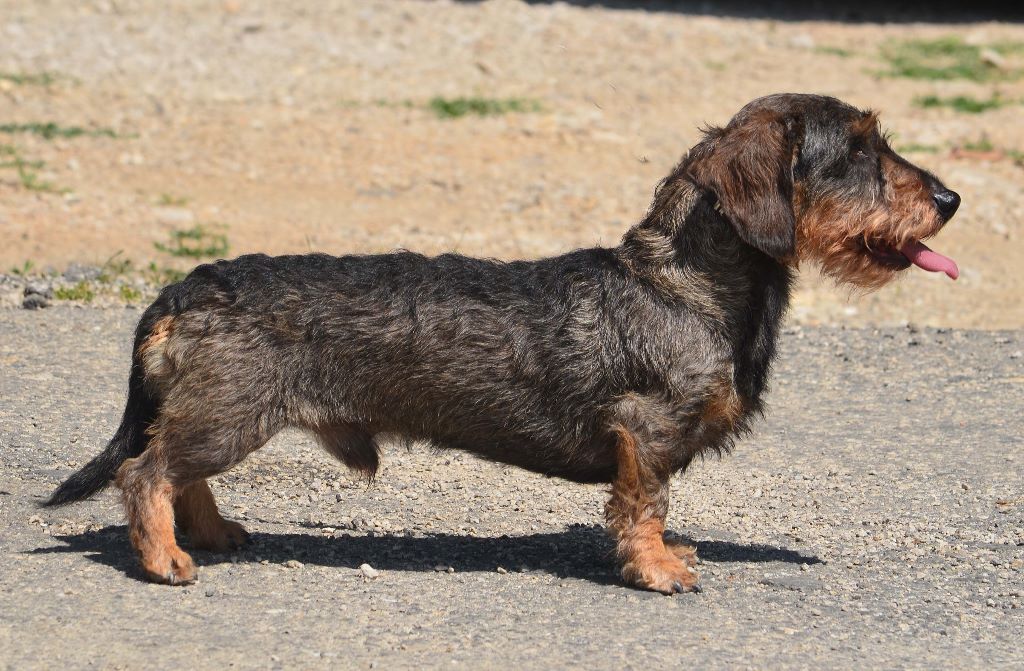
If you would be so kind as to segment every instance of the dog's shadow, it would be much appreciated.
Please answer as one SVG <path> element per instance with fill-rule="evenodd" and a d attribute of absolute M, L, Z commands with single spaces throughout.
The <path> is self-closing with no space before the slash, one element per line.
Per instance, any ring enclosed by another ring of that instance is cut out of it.
<path fill-rule="evenodd" d="M 573 525 L 562 531 L 515 536 L 479 537 L 439 533 L 417 536 L 359 535 L 336 532 L 332 535 L 301 533 L 254 533 L 244 549 L 230 556 L 191 550 L 185 542 L 182 546 L 191 553 L 199 566 L 226 563 L 285 562 L 295 559 L 305 564 L 355 569 L 365 563 L 382 570 L 424 572 L 450 566 L 461 572 L 493 572 L 500 566 L 510 571 L 538 571 L 564 578 L 578 578 L 601 584 L 620 584 L 620 579 L 614 569 L 612 542 L 602 527 L 595 525 Z M 136 560 L 129 546 L 126 527 L 122 525 L 52 537 L 64 545 L 31 549 L 30 554 L 81 553 L 93 561 L 122 570 L 141 579 Z M 696 542 L 700 559 L 712 562 L 758 563 L 771 562 L 818 564 L 823 562 L 818 557 L 783 548 L 757 544 L 742 544 L 718 540 Z M 683 536 L 680 541 L 693 543 Z"/>

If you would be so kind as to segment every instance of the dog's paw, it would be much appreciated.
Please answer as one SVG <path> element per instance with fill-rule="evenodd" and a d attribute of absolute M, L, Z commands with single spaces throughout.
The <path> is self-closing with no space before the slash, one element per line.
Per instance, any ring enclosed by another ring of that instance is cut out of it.
<path fill-rule="evenodd" d="M 220 518 L 217 522 L 195 526 L 189 529 L 188 536 L 193 548 L 220 553 L 224 553 L 239 549 L 249 541 L 249 534 L 241 524 Z"/>
<path fill-rule="evenodd" d="M 692 568 L 696 566 L 698 562 L 696 548 L 688 545 L 666 539 L 664 542 L 666 549 L 676 557 L 684 562 L 687 566 Z"/>
<path fill-rule="evenodd" d="M 154 582 L 172 585 L 184 585 L 192 582 L 196 579 L 197 573 L 195 566 L 191 557 L 179 548 L 175 547 L 164 551 L 154 558 L 142 557 L 142 567 L 148 579 Z"/>
<path fill-rule="evenodd" d="M 666 554 L 665 556 L 649 559 L 645 557 L 630 561 L 623 566 L 622 573 L 624 579 L 632 584 L 642 588 L 667 594 L 702 591 L 697 572 L 674 554 Z"/>

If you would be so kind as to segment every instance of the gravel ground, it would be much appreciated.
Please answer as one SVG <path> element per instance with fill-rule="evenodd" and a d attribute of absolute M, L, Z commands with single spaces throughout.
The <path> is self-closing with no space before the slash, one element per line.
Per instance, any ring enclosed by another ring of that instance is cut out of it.
<path fill-rule="evenodd" d="M 785 333 L 769 418 L 727 458 L 699 463 L 674 484 L 669 528 L 699 545 L 704 594 L 667 597 L 622 587 L 615 577 L 601 523 L 602 489 L 551 480 L 455 454 L 389 447 L 377 482 L 368 487 L 328 459 L 304 435 L 287 433 L 213 485 L 224 512 L 253 531 L 252 546 L 229 557 L 198 553 L 200 581 L 184 589 L 150 585 L 136 571 L 117 499 L 111 492 L 70 508 L 44 511 L 34 505 L 110 437 L 121 411 L 132 327 L 139 310 L 56 307 L 45 310 L 0 310 L 0 579 L 0 668 L 292 668 L 296 667 L 645 668 L 690 664 L 703 668 L 967 668 L 1020 668 L 1024 661 L 1024 462 L 1020 440 L 1024 402 L 1024 340 L 1019 333 L 900 328 L 871 331 L 792 327 Z"/>

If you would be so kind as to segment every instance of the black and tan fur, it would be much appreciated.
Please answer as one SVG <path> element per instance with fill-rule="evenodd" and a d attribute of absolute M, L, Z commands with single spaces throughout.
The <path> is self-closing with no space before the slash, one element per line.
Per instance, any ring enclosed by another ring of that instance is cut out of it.
<path fill-rule="evenodd" d="M 711 129 L 659 186 L 649 213 L 613 248 L 584 249 L 537 261 L 498 262 L 447 254 L 431 258 L 408 252 L 370 256 L 248 256 L 198 267 L 185 280 L 165 288 L 138 323 L 124 420 L 106 450 L 54 492 L 50 505 L 86 498 L 114 479 L 122 490 L 132 542 L 150 579 L 171 584 L 189 583 L 197 572 L 174 538 L 175 521 L 197 547 L 224 551 L 245 541 L 245 530 L 220 516 L 205 480 L 232 467 L 287 425 L 309 430 L 340 461 L 371 476 L 378 467 L 377 435 L 395 434 L 574 481 L 612 483 L 606 515 L 627 582 L 666 593 L 699 590 L 693 549 L 664 541 L 670 479 L 703 453 L 725 451 L 760 412 L 797 261 L 814 260 L 839 280 L 875 288 L 909 265 L 894 251 L 905 241 L 933 236 L 953 213 L 937 205 L 936 194 L 951 194 L 935 177 L 896 156 L 879 133 L 874 115 L 823 96 L 784 94 L 754 100 L 723 128 Z"/>

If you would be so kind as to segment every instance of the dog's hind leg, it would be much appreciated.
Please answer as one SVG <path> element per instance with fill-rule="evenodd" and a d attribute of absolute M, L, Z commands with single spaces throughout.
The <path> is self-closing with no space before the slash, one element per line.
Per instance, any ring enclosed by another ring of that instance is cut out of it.
<path fill-rule="evenodd" d="M 130 540 L 139 557 L 142 568 L 148 578 L 154 581 L 175 585 L 189 583 L 195 579 L 196 571 L 192 558 L 177 545 L 174 534 L 174 517 L 173 504 L 176 489 L 168 479 L 163 447 L 159 440 L 154 439 L 142 455 L 124 462 L 118 471 L 117 484 L 121 490 L 128 523 Z"/>
<path fill-rule="evenodd" d="M 172 395 L 165 403 L 160 416 L 151 428 L 151 438 L 147 449 L 140 457 L 126 461 L 118 472 L 117 482 L 122 490 L 132 544 L 135 548 L 147 577 L 155 581 L 171 584 L 187 583 L 195 578 L 196 572 L 191 558 L 177 545 L 174 535 L 175 515 L 196 548 L 226 550 L 244 541 L 246 534 L 242 527 L 221 517 L 205 479 L 231 468 L 264 444 L 280 427 L 281 422 L 272 414 L 241 413 L 236 410 L 234 415 L 208 395 L 198 403 L 192 397 L 188 406 L 191 412 L 181 412 L 179 404 L 183 400 Z M 203 415 L 194 411 L 198 406 L 204 409 Z"/>
<path fill-rule="evenodd" d="M 193 548 L 218 552 L 226 552 L 239 548 L 247 542 L 249 536 L 243 526 L 236 522 L 224 519 L 220 514 L 208 483 L 205 479 L 199 479 L 177 490 L 173 505 L 175 518 L 178 528 L 187 534 Z"/>

